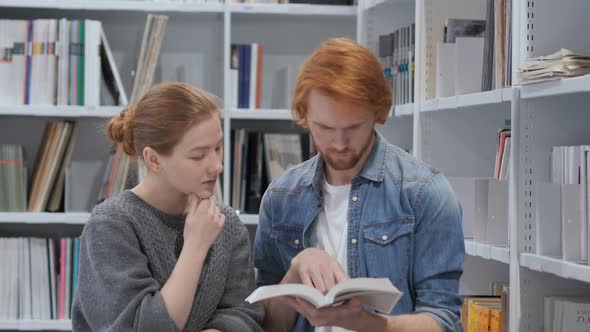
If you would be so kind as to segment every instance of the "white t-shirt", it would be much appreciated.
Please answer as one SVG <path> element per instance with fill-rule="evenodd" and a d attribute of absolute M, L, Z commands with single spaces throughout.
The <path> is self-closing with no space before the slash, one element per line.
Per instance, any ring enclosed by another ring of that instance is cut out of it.
<path fill-rule="evenodd" d="M 351 188 L 350 184 L 342 186 L 332 186 L 324 180 L 323 189 L 324 205 L 318 216 L 317 227 L 316 225 L 317 248 L 321 249 L 328 253 L 330 256 L 334 257 L 343 268 L 346 273 L 347 269 L 347 246 L 348 224 L 347 213 L 348 215 L 348 202 Z M 350 331 L 339 327 L 321 327 L 314 330 L 317 332 L 345 332 Z"/>

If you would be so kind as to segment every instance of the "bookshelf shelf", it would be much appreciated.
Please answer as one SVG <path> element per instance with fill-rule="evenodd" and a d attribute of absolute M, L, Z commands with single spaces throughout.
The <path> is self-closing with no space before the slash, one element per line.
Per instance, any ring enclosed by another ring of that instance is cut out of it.
<path fill-rule="evenodd" d="M 363 10 L 369 10 L 374 9 L 382 5 L 387 4 L 393 3 L 398 4 L 414 3 L 416 1 L 414 0 L 367 0 L 369 1 L 365 1 L 364 5 L 362 6 Z"/>
<path fill-rule="evenodd" d="M 414 103 L 408 103 L 410 104 L 396 105 L 394 106 L 395 112 L 395 117 L 411 115 L 413 115 L 414 111 Z"/>
<path fill-rule="evenodd" d="M 553 81 L 528 85 L 521 86 L 521 98 L 525 99 L 545 97 L 590 92 L 590 75 Z"/>
<path fill-rule="evenodd" d="M 284 109 L 259 109 L 255 110 L 243 109 L 234 109 L 230 111 L 230 118 L 233 119 L 263 120 L 292 120 L 292 114 L 290 110 Z"/>
<path fill-rule="evenodd" d="M 292 4 L 230 4 L 229 7 L 231 13 L 240 14 L 269 14 L 292 15 L 317 16 L 348 16 L 352 17 L 356 15 L 356 6 L 332 5 Z"/>
<path fill-rule="evenodd" d="M 520 265 L 529 269 L 540 272 L 550 273 L 557 276 L 568 279 L 572 279 L 590 283 L 590 266 L 565 261 L 561 259 L 548 257 L 527 253 L 520 253 Z"/>
<path fill-rule="evenodd" d="M 45 106 L 41 105 L 20 105 L 18 106 L 0 106 L 0 116 L 19 116 L 50 117 L 79 118 L 83 117 L 100 118 L 107 118 L 115 116 L 121 112 L 122 106 L 87 107 L 79 106 L 53 106 L 49 105 Z"/>
<path fill-rule="evenodd" d="M 14 212 L 0 212 L 0 223 L 17 223 L 40 224 L 73 224 L 82 225 L 86 223 L 90 215 L 91 214 L 82 212 L 78 213 L 54 213 L 48 212 L 36 213 Z"/>
<path fill-rule="evenodd" d="M 11 1 L 9 0 L 0 0 L 0 7 L 31 8 L 53 9 L 72 10 L 121 11 L 169 12 L 192 13 L 222 13 L 224 10 L 224 5 L 215 3 L 198 4 L 184 3 L 148 2 L 144 1 L 92 0 L 85 1 L 79 0 L 48 0 L 44 1 L 30 0 Z"/>
<path fill-rule="evenodd" d="M 493 260 L 507 264 L 509 264 L 509 249 L 507 248 L 493 246 L 485 244 L 478 243 L 472 240 L 465 240 L 465 250 L 467 255 L 480 257 L 489 260 Z"/>
<path fill-rule="evenodd" d="M 495 90 L 477 93 L 439 98 L 424 101 L 420 110 L 422 112 L 430 112 L 442 110 L 449 110 L 460 109 L 478 106 L 500 104 L 506 102 L 510 102 L 512 98 L 511 88 L 504 88 Z"/>
<path fill-rule="evenodd" d="M 247 225 L 258 225 L 258 222 L 259 216 L 254 214 L 242 214 L 238 216 L 242 222 Z"/>
<path fill-rule="evenodd" d="M 70 331 L 72 328 L 71 320 L 3 320 L 5 321 L 0 320 L 0 330 L 9 330 L 28 331 L 51 330 L 66 331 Z"/>
<path fill-rule="evenodd" d="M 427 112 L 436 111 L 438 108 L 438 104 L 439 100 L 437 99 L 429 99 L 431 100 L 426 100 L 422 102 L 421 101 L 420 112 Z"/>

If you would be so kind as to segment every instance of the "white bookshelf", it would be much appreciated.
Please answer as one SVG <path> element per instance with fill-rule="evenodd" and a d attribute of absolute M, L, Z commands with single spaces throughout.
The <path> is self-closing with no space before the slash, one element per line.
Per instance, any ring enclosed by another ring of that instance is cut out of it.
<path fill-rule="evenodd" d="M 510 331 L 541 331 L 543 297 L 551 295 L 590 295 L 590 266 L 536 255 L 536 240 L 534 182 L 549 180 L 549 152 L 552 146 L 590 144 L 590 112 L 586 109 L 590 99 L 590 76 L 586 76 L 523 86 L 518 85 L 517 72 L 520 64 L 530 57 L 553 53 L 562 47 L 590 53 L 590 42 L 583 33 L 590 27 L 590 23 L 585 15 L 590 9 L 590 3 L 578 0 L 554 1 L 549 0 L 513 1 L 512 63 L 513 87 L 484 92 L 433 99 L 436 38 L 442 31 L 445 18 L 483 18 L 485 1 L 449 0 L 415 0 L 415 15 L 417 23 L 416 96 L 412 145 L 417 157 L 440 169 L 448 176 L 491 178 L 496 149 L 494 139 L 506 120 L 510 120 L 513 132 L 508 202 L 510 243 L 509 247 L 496 247 L 469 240 L 465 241 L 466 255 L 461 288 L 469 293 L 486 294 L 489 283 L 501 279 L 510 280 Z M 383 11 L 394 5 L 403 10 L 405 0 L 368 0 L 361 1 L 359 13 L 361 40 L 370 46 L 380 32 Z M 380 130 L 394 137 L 395 128 L 390 127 Z M 399 121 L 405 117 L 392 118 Z"/>
<path fill-rule="evenodd" d="M 394 106 L 394 111 L 395 117 L 398 117 L 412 115 L 414 114 L 415 107 L 415 103 L 411 103 L 407 104 L 399 105 Z"/>
<path fill-rule="evenodd" d="M 239 217 L 242 222 L 247 225 L 258 225 L 259 220 L 259 216 L 254 214 L 240 214 Z"/>
<path fill-rule="evenodd" d="M 7 320 L 0 320 L 0 330 L 5 330 L 28 331 L 38 330 L 40 331 L 44 330 L 59 331 L 71 331 L 72 327 L 71 320 Z"/>
<path fill-rule="evenodd" d="M 31 8 L 68 10 L 84 10 L 107 11 L 133 11 L 156 12 L 169 12 L 208 13 L 222 13 L 224 10 L 224 5 L 215 3 L 170 3 L 150 1 L 139 1 L 129 0 L 125 1 L 113 0 L 45 0 L 41 1 L 35 0 L 22 0 L 18 1 L 0 0 L 0 7 Z"/>
<path fill-rule="evenodd" d="M 444 110 L 453 110 L 471 108 L 478 106 L 485 106 L 511 102 L 512 97 L 511 88 L 504 88 L 495 90 L 470 94 L 447 97 L 437 98 L 429 100 L 423 102 L 420 109 L 421 112 L 430 112 Z"/>
<path fill-rule="evenodd" d="M 228 5 L 231 13 L 240 14 L 269 14 L 292 15 L 319 16 L 345 16 L 354 17 L 356 14 L 356 8 L 353 6 L 325 5 L 292 4 L 257 4 L 253 3 L 239 4 L 232 4 Z"/>
<path fill-rule="evenodd" d="M 75 106 L 58 106 L 28 105 L 23 106 L 0 106 L 0 116 L 21 116 L 26 117 L 30 116 L 39 117 L 54 117 L 91 118 L 109 118 L 120 114 L 122 107 L 118 106 L 91 107 Z"/>
<path fill-rule="evenodd" d="M 293 120 L 292 112 L 290 110 L 282 109 L 262 109 L 250 110 L 238 109 L 234 109 L 230 111 L 230 119 L 256 120 Z"/>
<path fill-rule="evenodd" d="M 526 99 L 544 97 L 557 96 L 590 92 L 590 75 L 548 82 L 523 86 L 521 90 L 521 98 Z"/>
<path fill-rule="evenodd" d="M 520 262 L 521 266 L 535 271 L 549 273 L 567 279 L 571 279 L 590 283 L 590 267 L 586 264 L 581 264 L 565 261 L 559 258 L 548 257 L 527 253 L 520 253 Z"/>
<path fill-rule="evenodd" d="M 505 247 L 498 247 L 480 243 L 472 240 L 465 240 L 465 248 L 466 254 L 471 256 L 483 258 L 484 259 L 497 261 L 502 263 L 509 264 L 510 260 L 509 249 Z"/>
<path fill-rule="evenodd" d="M 133 1 L 70 1 L 0 0 L 4 18 L 31 16 L 61 16 L 90 18 L 102 20 L 127 92 L 131 91 L 132 76 L 139 44 L 130 44 L 142 31 L 146 12 L 160 12 L 171 15 L 155 81 L 182 80 L 214 92 L 221 97 L 229 96 L 229 53 L 231 44 L 261 42 L 265 47 L 262 108 L 257 110 L 226 109 L 224 120 L 224 199 L 228 204 L 230 195 L 232 153 L 230 148 L 231 130 L 248 123 L 269 131 L 292 120 L 291 110 L 271 108 L 273 71 L 286 63 L 294 72 L 321 42 L 331 37 L 348 36 L 375 50 L 379 35 L 416 21 L 416 74 L 415 103 L 395 106 L 395 115 L 378 129 L 390 142 L 414 153 L 419 158 L 442 170 L 447 176 L 492 177 L 497 131 L 509 119 L 513 129 L 512 165 L 508 196 L 510 247 L 496 247 L 466 239 L 465 246 L 467 255 L 461 287 L 475 293 L 486 294 L 490 282 L 504 279 L 510 282 L 510 331 L 540 331 L 542 296 L 568 294 L 590 295 L 590 267 L 536 254 L 534 183 L 548 178 L 548 149 L 557 145 L 590 144 L 590 113 L 587 109 L 590 99 L 590 76 L 496 90 L 441 98 L 426 98 L 432 91 L 432 63 L 422 59 L 434 59 L 431 34 L 441 33 L 445 15 L 463 17 L 481 13 L 482 0 L 360 0 L 357 6 L 346 6 L 160 3 Z M 517 83 L 516 68 L 528 57 L 551 53 L 562 47 L 590 53 L 590 40 L 584 34 L 590 26 L 586 16 L 590 9 L 590 2 L 582 0 L 548 0 L 514 1 L 512 60 L 513 82 Z M 36 151 L 45 118 L 78 117 L 83 125 L 82 143 L 74 155 L 81 160 L 103 158 L 108 145 L 98 127 L 109 117 L 117 114 L 122 107 L 101 107 L 93 109 L 82 107 L 22 106 L 0 105 L 0 139 L 10 135 L 24 141 L 29 150 Z M 59 228 L 85 224 L 88 213 L 0 213 L 0 230 L 15 223 L 49 224 Z M 69 321 L 0 321 L 0 330 L 71 330 Z M 240 214 L 240 218 L 246 225 L 257 226 L 258 214 Z"/>
<path fill-rule="evenodd" d="M 89 218 L 90 214 L 85 212 L 73 213 L 72 212 L 66 213 L 53 212 L 31 213 L 21 212 L 23 213 L 15 212 L 0 212 L 0 223 L 12 223 L 35 224 L 63 224 L 82 225 L 86 224 Z"/>

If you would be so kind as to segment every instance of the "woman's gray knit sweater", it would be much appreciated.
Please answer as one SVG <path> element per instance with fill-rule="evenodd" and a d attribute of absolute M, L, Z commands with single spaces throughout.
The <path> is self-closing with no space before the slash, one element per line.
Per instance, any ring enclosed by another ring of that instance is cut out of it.
<path fill-rule="evenodd" d="M 72 325 L 74 331 L 177 331 L 176 326 L 168 314 L 160 290 L 166 282 L 174 267 L 183 245 L 183 232 L 185 216 L 175 216 L 166 214 L 149 205 L 131 191 L 126 191 L 98 205 L 94 210 L 81 236 L 78 284 L 72 308 Z M 198 287 L 189 318 L 184 331 L 200 331 L 207 328 L 214 328 L 225 332 L 260 331 L 264 313 L 262 305 L 249 305 L 243 300 L 254 290 L 254 273 L 251 263 L 251 248 L 247 230 L 232 209 L 226 206 L 220 206 L 220 210 L 226 217 L 225 227 L 210 250 L 203 266 Z"/>

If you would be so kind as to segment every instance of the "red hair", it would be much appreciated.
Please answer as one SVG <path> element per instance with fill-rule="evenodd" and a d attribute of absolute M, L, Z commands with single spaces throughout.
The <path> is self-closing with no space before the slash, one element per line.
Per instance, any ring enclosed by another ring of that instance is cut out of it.
<path fill-rule="evenodd" d="M 321 90 L 323 94 L 359 105 L 367 106 L 375 112 L 377 122 L 383 124 L 389 115 L 393 100 L 393 95 L 380 63 L 371 51 L 352 40 L 344 38 L 333 38 L 323 43 L 304 63 L 301 68 L 297 79 L 292 106 L 293 115 L 300 125 L 307 127 L 306 117 L 310 92 L 315 89 Z"/>

